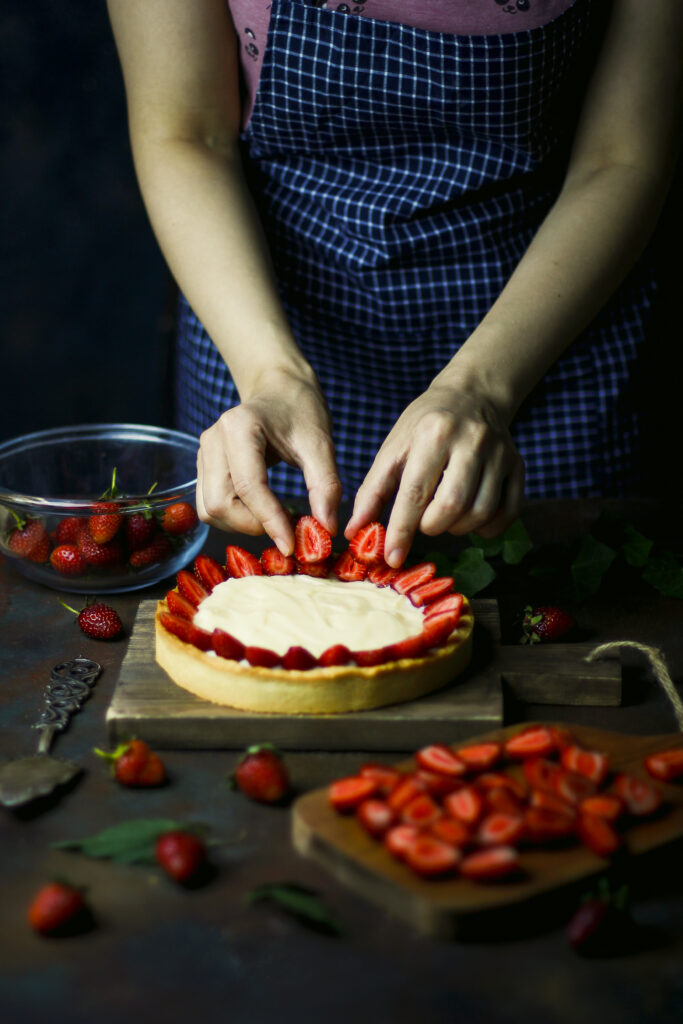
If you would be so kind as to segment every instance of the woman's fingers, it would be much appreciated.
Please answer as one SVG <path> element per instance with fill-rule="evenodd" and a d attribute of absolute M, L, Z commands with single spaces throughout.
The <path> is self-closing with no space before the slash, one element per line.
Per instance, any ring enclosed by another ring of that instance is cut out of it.
<path fill-rule="evenodd" d="M 524 492 L 525 468 L 523 460 L 516 452 L 512 468 L 503 485 L 502 492 L 502 499 L 495 515 L 487 523 L 474 528 L 474 532 L 485 538 L 495 537 L 499 535 L 518 518 L 522 504 Z"/>
<path fill-rule="evenodd" d="M 197 478 L 196 501 L 199 518 L 204 522 L 219 528 L 256 535 L 261 534 L 263 530 L 260 524 L 242 503 L 235 493 L 227 462 L 222 451 L 205 450 L 200 447 L 197 460 Z"/>
<path fill-rule="evenodd" d="M 338 525 L 337 512 L 342 493 L 342 486 L 336 466 L 333 443 L 329 435 L 316 432 L 312 434 L 308 433 L 294 446 L 307 488 L 312 515 L 329 531 L 332 536 L 336 535 Z"/>

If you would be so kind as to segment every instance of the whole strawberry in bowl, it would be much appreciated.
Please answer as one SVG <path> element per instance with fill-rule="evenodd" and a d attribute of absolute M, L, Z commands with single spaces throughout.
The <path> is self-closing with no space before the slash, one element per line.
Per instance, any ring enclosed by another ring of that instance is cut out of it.
<path fill-rule="evenodd" d="M 18 571 L 32 580 L 61 591 L 92 595 L 140 589 L 172 575 L 196 558 L 206 539 L 209 527 L 198 519 L 195 504 L 197 439 L 180 432 L 151 426 L 124 424 L 96 424 L 41 431 L 0 443 L 0 552 Z"/>

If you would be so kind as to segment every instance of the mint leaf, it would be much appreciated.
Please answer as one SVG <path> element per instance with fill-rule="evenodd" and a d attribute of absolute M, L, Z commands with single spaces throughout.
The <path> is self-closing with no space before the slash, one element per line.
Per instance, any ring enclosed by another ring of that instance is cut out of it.
<path fill-rule="evenodd" d="M 570 571 L 576 600 L 581 601 L 594 594 L 599 590 L 603 577 L 617 555 L 614 550 L 596 539 L 590 533 L 582 538 L 578 552 L 571 564 Z"/>
<path fill-rule="evenodd" d="M 506 564 L 515 565 L 519 564 L 526 554 L 533 548 L 533 544 L 525 527 L 521 519 L 517 519 L 510 525 L 502 535 L 503 543 L 502 551 L 503 559 Z"/>
<path fill-rule="evenodd" d="M 281 882 L 261 885 L 249 891 L 247 898 L 250 903 L 265 901 L 275 902 L 286 911 L 308 925 L 335 935 L 342 935 L 342 928 L 334 917 L 318 896 L 311 890 L 294 883 Z"/>
<path fill-rule="evenodd" d="M 664 597 L 683 598 L 683 570 L 676 556 L 668 551 L 649 559 L 643 571 L 642 576 L 644 580 L 660 592 Z"/>
<path fill-rule="evenodd" d="M 462 551 L 454 566 L 454 576 L 456 589 L 471 598 L 495 579 L 497 574 L 490 564 L 485 560 L 483 550 L 478 547 L 468 547 Z"/>
<path fill-rule="evenodd" d="M 504 541 L 504 534 L 494 538 L 484 538 L 474 533 L 468 533 L 468 539 L 470 544 L 474 547 L 482 550 L 485 558 L 491 558 L 499 555 L 503 551 Z"/>
<path fill-rule="evenodd" d="M 624 528 L 623 541 L 621 546 L 621 550 L 628 564 L 635 567 L 643 567 L 647 561 L 653 546 L 653 541 L 646 537 L 641 533 L 631 524 L 626 524 Z"/>
<path fill-rule="evenodd" d="M 169 819 L 137 819 L 111 826 L 83 839 L 61 841 L 51 844 L 54 848 L 72 850 L 97 859 L 108 859 L 121 863 L 155 863 L 155 847 L 157 839 L 164 833 L 177 830 L 199 832 L 202 827 L 196 825 L 192 826 Z"/>

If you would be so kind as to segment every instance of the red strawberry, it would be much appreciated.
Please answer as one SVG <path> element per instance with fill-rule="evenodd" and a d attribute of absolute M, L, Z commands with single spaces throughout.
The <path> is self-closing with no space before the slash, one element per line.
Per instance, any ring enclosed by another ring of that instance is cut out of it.
<path fill-rule="evenodd" d="M 332 572 L 339 580 L 346 581 L 359 581 L 364 579 L 367 573 L 367 567 L 364 563 L 355 560 L 349 551 L 345 551 L 336 559 L 332 565 Z"/>
<path fill-rule="evenodd" d="M 584 814 L 579 817 L 577 829 L 579 836 L 584 844 L 600 857 L 610 857 L 621 847 L 622 841 L 620 835 L 606 818 Z"/>
<path fill-rule="evenodd" d="M 562 769 L 555 763 L 545 758 L 538 757 L 525 760 L 522 765 L 522 770 L 527 781 L 532 788 L 553 792 L 557 791 L 559 777 L 563 774 Z"/>
<path fill-rule="evenodd" d="M 193 506 L 186 502 L 179 502 L 171 505 L 166 508 L 161 519 L 161 525 L 165 532 L 174 536 L 182 535 L 195 527 L 198 522 L 198 516 Z"/>
<path fill-rule="evenodd" d="M 531 792 L 529 803 L 530 806 L 575 818 L 577 813 L 576 806 L 561 797 L 555 793 L 544 790 L 536 789 Z M 587 802 L 595 797 L 582 801 L 580 805 L 581 809 Z"/>
<path fill-rule="evenodd" d="M 194 616 L 196 609 L 194 605 L 189 601 L 179 592 L 175 590 L 170 590 L 166 595 L 166 602 L 170 613 L 186 619 L 191 622 Z"/>
<path fill-rule="evenodd" d="M 430 825 L 441 817 L 443 813 L 431 796 L 427 793 L 420 793 L 401 809 L 400 813 L 402 822 L 420 827 L 425 827 Z"/>
<path fill-rule="evenodd" d="M 418 634 L 417 636 L 409 637 L 390 645 L 390 654 L 387 660 L 399 660 L 403 658 L 417 658 L 422 656 L 426 650 L 425 638 L 423 634 Z"/>
<path fill-rule="evenodd" d="M 237 787 L 249 798 L 262 803 L 277 803 L 289 792 L 290 786 L 289 774 L 281 755 L 268 743 L 249 747 L 235 770 L 232 777 Z"/>
<path fill-rule="evenodd" d="M 28 920 L 33 929 L 41 935 L 50 935 L 64 933 L 82 916 L 86 908 L 81 891 L 73 886 L 63 882 L 52 882 L 42 887 L 34 896 L 28 910 Z"/>
<path fill-rule="evenodd" d="M 25 521 L 13 513 L 18 526 L 11 532 L 8 543 L 10 550 L 15 554 L 31 562 L 44 563 L 49 557 L 51 545 L 50 538 L 42 521 L 35 519 Z"/>
<path fill-rule="evenodd" d="M 462 593 L 452 593 L 425 606 L 424 610 L 425 620 L 441 615 L 450 614 L 457 616 L 456 624 L 461 614 L 464 601 Z"/>
<path fill-rule="evenodd" d="M 55 532 L 55 543 L 59 545 L 68 543 L 73 544 L 77 543 L 78 535 L 84 524 L 82 518 L 77 516 L 67 516 L 58 523 Z"/>
<path fill-rule="evenodd" d="M 609 767 L 609 759 L 605 753 L 586 750 L 576 745 L 569 745 L 562 749 L 560 757 L 563 768 L 589 778 L 599 786 L 606 778 Z"/>
<path fill-rule="evenodd" d="M 544 757 L 551 753 L 555 750 L 554 740 L 548 728 L 544 726 L 528 726 L 506 741 L 504 748 L 506 754 L 515 759 L 523 759 L 531 757 Z"/>
<path fill-rule="evenodd" d="M 376 784 L 376 791 L 383 796 L 388 796 L 403 777 L 401 772 L 397 769 L 391 766 L 371 762 L 367 762 L 361 766 L 358 774 L 363 777 L 372 779 Z"/>
<path fill-rule="evenodd" d="M 434 796 L 443 796 L 461 787 L 462 783 L 460 779 L 454 776 L 438 773 L 425 768 L 419 768 L 414 772 L 414 777 L 423 784 L 426 791 Z"/>
<path fill-rule="evenodd" d="M 199 554 L 194 561 L 194 572 L 196 576 L 208 592 L 212 591 L 214 587 L 227 579 L 227 573 L 223 568 L 216 560 L 205 554 Z"/>
<path fill-rule="evenodd" d="M 442 841 L 454 846 L 461 848 L 468 845 L 471 841 L 471 834 L 469 830 L 463 823 L 451 818 L 442 817 L 431 824 L 428 831 Z"/>
<path fill-rule="evenodd" d="M 508 790 L 521 801 L 525 800 L 527 796 L 527 790 L 523 782 L 511 776 L 501 772 L 489 772 L 484 773 L 477 777 L 476 784 L 479 788 L 485 791 L 496 788 L 504 788 Z"/>
<path fill-rule="evenodd" d="M 573 837 L 575 833 L 575 816 L 542 807 L 529 807 L 524 814 L 524 838 L 526 842 L 533 844 L 544 844 L 559 841 L 565 841 Z"/>
<path fill-rule="evenodd" d="M 385 801 L 375 798 L 369 798 L 361 802 L 356 809 L 357 818 L 366 831 L 375 838 L 381 838 L 395 821 L 395 815 L 393 811 Z"/>
<path fill-rule="evenodd" d="M 281 553 L 277 547 L 273 546 L 264 550 L 261 555 L 261 564 L 265 573 L 270 576 L 275 575 L 292 575 L 295 571 L 295 560 L 293 556 L 286 556 Z"/>
<path fill-rule="evenodd" d="M 442 841 L 433 836 L 425 834 L 416 837 L 406 848 L 404 858 L 408 866 L 416 873 L 424 877 L 435 877 L 453 873 L 459 864 L 461 857 L 461 851 L 456 847 Z"/>
<path fill-rule="evenodd" d="M 437 600 L 446 596 L 453 588 L 454 582 L 451 577 L 435 577 L 429 581 L 411 589 L 408 596 L 413 604 L 418 607 L 429 605 Z"/>
<path fill-rule="evenodd" d="M 226 548 L 226 569 L 229 577 L 236 578 L 241 578 L 253 575 L 263 575 L 263 568 L 258 558 L 244 549 L 236 545 L 228 545 Z"/>
<path fill-rule="evenodd" d="M 193 878 L 206 860 L 206 848 L 201 839 L 195 834 L 178 830 L 163 833 L 157 840 L 155 847 L 155 856 L 157 861 L 166 873 L 175 880 L 182 883 L 186 882 Z"/>
<path fill-rule="evenodd" d="M 212 634 L 199 628 L 183 616 L 167 612 L 161 612 L 159 618 L 161 625 L 168 631 L 184 642 L 191 644 L 201 650 L 208 650 L 212 648 Z"/>
<path fill-rule="evenodd" d="M 143 548 L 149 543 L 157 528 L 155 521 L 152 516 L 144 513 L 133 513 L 125 517 L 124 531 L 129 550 L 134 551 Z"/>
<path fill-rule="evenodd" d="M 227 632 L 215 628 L 212 634 L 212 648 L 219 656 L 232 660 L 239 661 L 243 659 L 245 650 L 244 645 L 237 639 Z"/>
<path fill-rule="evenodd" d="M 83 632 L 91 638 L 101 640 L 109 640 L 114 639 L 122 633 L 123 629 L 122 623 L 118 614 L 111 606 L 101 602 L 89 604 L 79 611 L 67 605 L 63 602 L 59 602 L 68 610 L 77 615 L 77 622 Z"/>
<path fill-rule="evenodd" d="M 480 818 L 484 810 L 484 802 L 482 794 L 472 786 L 465 786 L 447 795 L 444 800 L 445 808 L 449 815 L 469 826 L 474 825 Z"/>
<path fill-rule="evenodd" d="M 354 651 L 352 655 L 353 659 L 359 667 L 370 667 L 386 663 L 391 657 L 391 648 L 388 646 L 381 648 L 377 648 L 368 650 Z"/>
<path fill-rule="evenodd" d="M 506 844 L 514 845 L 520 838 L 524 830 L 524 819 L 521 813 L 508 813 L 499 811 L 489 814 L 483 818 L 478 827 L 476 834 L 476 841 L 487 846 Z"/>
<path fill-rule="evenodd" d="M 460 612 L 451 611 L 432 616 L 425 618 L 424 622 L 422 635 L 424 639 L 426 649 L 440 646 L 446 642 L 458 624 L 460 617 Z"/>
<path fill-rule="evenodd" d="M 623 801 L 629 814 L 635 817 L 647 816 L 659 809 L 662 801 L 661 792 L 654 786 L 647 782 L 621 772 L 614 780 L 614 789 L 616 793 Z"/>
<path fill-rule="evenodd" d="M 511 815 L 519 815 L 524 807 L 524 802 L 517 797 L 508 787 L 502 786 L 488 788 L 484 792 L 487 812 L 498 812 Z"/>
<path fill-rule="evenodd" d="M 80 553 L 77 546 L 71 543 L 65 543 L 59 545 L 53 549 L 49 557 L 50 562 L 54 569 L 61 574 L 67 576 L 78 576 L 85 572 L 87 568 L 87 564 Z"/>
<path fill-rule="evenodd" d="M 571 803 L 576 805 L 580 804 L 583 799 L 594 794 L 596 790 L 596 784 L 584 776 L 575 773 L 560 769 L 558 773 L 554 776 L 554 788 L 556 793 L 561 797 Z"/>
<path fill-rule="evenodd" d="M 111 567 L 122 563 L 122 548 L 118 537 L 104 544 L 99 544 L 93 539 L 87 526 L 82 528 L 78 536 L 78 548 L 85 561 L 90 565 L 100 567 Z"/>
<path fill-rule="evenodd" d="M 177 572 L 176 577 L 179 592 L 196 608 L 208 596 L 208 592 L 192 573 L 184 569 Z"/>
<path fill-rule="evenodd" d="M 122 744 L 112 752 L 106 752 L 98 749 L 94 750 L 97 755 L 111 762 L 116 780 L 122 785 L 133 788 L 146 788 L 161 785 L 166 779 L 165 767 L 159 756 L 153 751 L 145 741 L 133 739 Z"/>
<path fill-rule="evenodd" d="M 367 566 L 381 566 L 384 562 L 385 527 L 380 522 L 371 522 L 359 529 L 349 543 L 349 550 L 352 557 Z"/>
<path fill-rule="evenodd" d="M 448 746 L 440 744 L 432 744 L 418 750 L 415 756 L 418 763 L 421 767 L 450 776 L 462 776 L 466 770 L 466 766 Z"/>
<path fill-rule="evenodd" d="M 304 564 L 324 561 L 329 557 L 332 551 L 332 538 L 326 528 L 311 515 L 300 516 L 295 525 L 295 547 L 294 554 L 298 563 Z"/>
<path fill-rule="evenodd" d="M 305 671 L 314 668 L 317 664 L 317 659 L 305 648 L 301 646 L 291 646 L 282 657 L 282 667 L 291 670 L 301 670 Z"/>
<path fill-rule="evenodd" d="M 413 589 L 430 581 L 436 575 L 436 565 L 432 562 L 424 562 L 416 565 L 410 568 L 399 571 L 391 582 L 391 587 L 399 593 L 406 595 Z"/>
<path fill-rule="evenodd" d="M 244 650 L 244 656 L 252 667 L 273 668 L 279 665 L 281 660 L 280 656 L 275 652 L 269 649 L 256 646 L 246 646 Z"/>
<path fill-rule="evenodd" d="M 399 570 L 391 567 L 383 563 L 368 568 L 367 579 L 380 588 L 388 586 L 398 574 Z"/>
<path fill-rule="evenodd" d="M 143 568 L 153 564 L 163 562 L 168 556 L 171 550 L 171 546 L 167 537 L 161 534 L 153 539 L 146 545 L 130 553 L 129 560 L 129 564 L 135 568 Z"/>
<path fill-rule="evenodd" d="M 516 848 L 506 845 L 492 846 L 469 854 L 461 861 L 459 868 L 462 876 L 475 881 L 486 881 L 504 878 L 519 872 L 519 857 Z"/>
<path fill-rule="evenodd" d="M 399 781 L 388 795 L 388 802 L 394 810 L 399 811 L 418 795 L 426 790 L 425 783 L 414 775 L 407 775 Z"/>
<path fill-rule="evenodd" d="M 102 502 L 92 506 L 92 514 L 88 520 L 88 529 L 93 540 L 99 544 L 106 544 L 114 538 L 122 524 L 124 518 L 116 504 Z"/>
<path fill-rule="evenodd" d="M 622 799 L 614 794 L 605 793 L 601 793 L 585 798 L 579 805 L 579 813 L 603 818 L 609 821 L 616 821 L 621 817 L 624 811 L 624 803 Z"/>
<path fill-rule="evenodd" d="M 502 745 L 496 742 L 486 742 L 457 748 L 455 752 L 456 756 L 464 763 L 468 770 L 485 770 L 497 763 L 502 755 Z"/>
<path fill-rule="evenodd" d="M 665 782 L 671 782 L 683 776 L 683 746 L 667 750 L 659 751 L 648 756 L 644 760 L 644 766 L 651 776 Z"/>
<path fill-rule="evenodd" d="M 317 578 L 327 578 L 330 573 L 330 559 L 319 562 L 313 562 L 305 563 L 296 561 L 296 573 L 306 575 Z"/>
<path fill-rule="evenodd" d="M 353 661 L 353 656 L 350 650 L 345 646 L 341 644 L 336 644 L 327 649 L 319 656 L 318 662 L 321 667 L 345 665 L 349 664 Z"/>
<path fill-rule="evenodd" d="M 523 635 L 521 643 L 532 643 L 556 640 L 565 634 L 576 625 L 574 618 L 564 609 L 554 606 L 539 606 L 534 608 L 526 606 L 523 621 Z"/>
<path fill-rule="evenodd" d="M 414 826 L 400 824 L 392 827 L 386 832 L 383 839 L 383 843 L 385 847 L 391 855 L 400 860 L 404 859 L 408 848 L 418 837 L 422 831 Z"/>
<path fill-rule="evenodd" d="M 342 813 L 354 810 L 361 802 L 374 795 L 377 789 L 377 784 L 374 779 L 358 775 L 340 778 L 332 782 L 328 789 L 328 799 L 333 808 Z"/>

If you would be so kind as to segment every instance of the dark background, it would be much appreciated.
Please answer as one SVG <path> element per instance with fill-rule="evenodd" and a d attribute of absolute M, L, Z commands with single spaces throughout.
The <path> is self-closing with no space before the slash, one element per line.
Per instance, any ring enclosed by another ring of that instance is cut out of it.
<path fill-rule="evenodd" d="M 147 221 L 134 176 L 127 134 L 123 86 L 103 0 L 5 0 L 0 15 L 0 65 L 3 69 L 2 163 L 0 173 L 3 226 L 0 235 L 0 343 L 2 350 L 0 386 L 0 441 L 28 431 L 81 422 L 124 421 L 172 426 L 171 379 L 175 290 Z M 680 486 L 681 406 L 676 368 L 681 336 L 678 313 L 681 269 L 680 236 L 683 223 L 682 174 L 679 170 L 658 231 L 661 289 L 658 315 L 652 334 L 650 372 L 646 385 L 651 441 L 649 459 L 656 471 L 649 491 L 670 494 Z"/>

